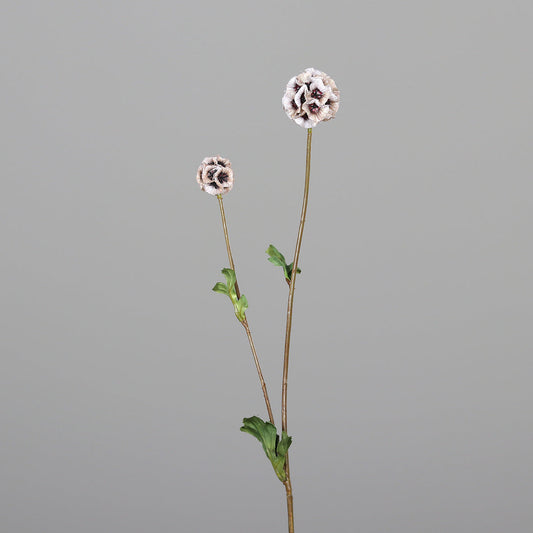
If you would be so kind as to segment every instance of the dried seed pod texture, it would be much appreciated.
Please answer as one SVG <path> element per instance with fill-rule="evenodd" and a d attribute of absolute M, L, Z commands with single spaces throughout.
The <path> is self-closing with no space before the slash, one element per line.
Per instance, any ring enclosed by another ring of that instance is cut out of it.
<path fill-rule="evenodd" d="M 231 168 L 231 162 L 227 159 L 217 156 L 205 157 L 197 171 L 197 181 L 201 189 L 212 195 L 221 195 L 225 194 L 231 190 L 233 186 L 233 171 Z"/>
<path fill-rule="evenodd" d="M 339 106 L 339 91 L 333 79 L 326 74 L 313 68 L 307 68 L 304 72 L 292 78 L 288 83 L 282 101 L 284 109 L 288 116 L 300 126 L 306 128 L 313 128 L 320 122 L 334 118 Z"/>

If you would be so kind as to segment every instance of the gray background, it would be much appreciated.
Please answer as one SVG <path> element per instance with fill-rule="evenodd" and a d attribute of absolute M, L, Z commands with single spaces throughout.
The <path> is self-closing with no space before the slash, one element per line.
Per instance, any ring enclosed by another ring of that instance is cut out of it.
<path fill-rule="evenodd" d="M 284 493 L 255 440 L 239 432 L 241 418 L 265 412 L 246 339 L 225 298 L 210 291 L 227 262 L 216 200 L 199 190 L 194 175 L 203 156 L 221 154 L 232 159 L 237 183 L 225 203 L 241 287 L 250 300 L 249 318 L 278 414 L 286 289 L 279 270 L 266 261 L 265 249 L 271 241 L 290 257 L 296 235 L 304 169 L 305 131 L 289 121 L 281 109 L 280 97 L 288 79 L 310 65 L 335 77 L 343 99 L 336 119 L 315 129 L 310 203 L 296 296 L 289 408 L 297 532 L 520 533 L 533 529 L 532 330 L 532 181 L 533 7 L 530 1 L 280 2 L 74 1 L 6 2 L 1 10 L 1 215 L 0 530 L 5 533 L 166 532 L 269 532 L 286 530 Z"/>

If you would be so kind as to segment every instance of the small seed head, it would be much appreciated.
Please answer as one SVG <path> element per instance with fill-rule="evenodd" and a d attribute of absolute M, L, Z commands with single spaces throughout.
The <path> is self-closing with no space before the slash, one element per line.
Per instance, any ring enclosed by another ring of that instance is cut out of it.
<path fill-rule="evenodd" d="M 201 189 L 212 195 L 224 195 L 232 189 L 234 180 L 230 160 L 217 156 L 212 156 L 204 159 L 198 169 L 197 174 L 197 181 Z"/>

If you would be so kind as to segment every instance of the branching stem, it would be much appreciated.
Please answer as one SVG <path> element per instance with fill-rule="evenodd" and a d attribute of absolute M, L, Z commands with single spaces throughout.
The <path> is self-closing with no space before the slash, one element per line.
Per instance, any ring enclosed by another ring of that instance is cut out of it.
<path fill-rule="evenodd" d="M 246 318 L 241 322 L 246 332 L 250 346 L 260 382 L 264 398 L 270 421 L 274 425 L 274 419 L 266 385 L 262 372 L 249 325 Z M 227 251 L 230 268 L 236 273 L 229 240 L 229 236 L 223 202 L 222 195 L 217 195 L 217 197 L 219 204 Z M 237 281 L 235 283 L 235 290 L 239 300 L 241 296 Z"/>

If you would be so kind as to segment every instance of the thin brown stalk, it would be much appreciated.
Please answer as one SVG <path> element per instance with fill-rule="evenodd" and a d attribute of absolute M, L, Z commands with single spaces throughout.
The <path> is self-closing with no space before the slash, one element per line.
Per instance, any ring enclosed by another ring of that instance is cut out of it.
<path fill-rule="evenodd" d="M 217 195 L 217 199 L 218 199 L 221 216 L 223 229 L 227 251 L 228 259 L 230 264 L 230 268 L 235 272 L 235 267 L 229 240 L 229 236 L 226 219 L 225 212 L 223 204 L 223 199 L 221 195 Z M 235 286 L 237 297 L 240 299 L 241 294 L 237 283 L 236 281 Z"/>
<path fill-rule="evenodd" d="M 294 533 L 294 521 L 293 504 L 292 487 L 288 470 L 288 454 L 287 456 L 287 461 L 286 465 L 287 479 L 284 484 L 286 489 L 287 508 L 288 522 L 288 529 L 289 533 Z"/>
<path fill-rule="evenodd" d="M 247 335 L 260 382 L 265 402 L 271 424 L 274 424 L 274 419 L 266 385 L 262 372 L 250 329 L 247 319 L 246 317 L 242 322 L 242 323 Z M 229 236 L 225 214 L 222 196 L 217 194 L 217 197 L 219 204 L 227 251 L 230 267 L 235 273 L 235 267 L 229 240 Z M 237 297 L 240 298 L 241 296 L 237 281 L 236 280 L 235 287 Z"/>
<path fill-rule="evenodd" d="M 287 312 L 285 341 L 283 371 L 282 392 L 282 430 L 287 432 L 287 397 L 288 375 L 290 343 L 295 285 L 296 277 L 306 215 L 308 201 L 310 174 L 312 129 L 310 127 L 307 131 L 306 157 L 305 178 L 303 201 L 293 263 L 293 267 L 289 289 Z M 288 527 L 289 533 L 294 533 L 293 499 L 288 457 L 288 453 L 285 468 L 287 479 L 285 483 L 287 503 L 288 523 Z"/>
<path fill-rule="evenodd" d="M 257 370 L 263 394 L 269 417 L 270 422 L 275 425 L 272 409 L 270 403 L 266 385 L 265 381 L 263 377 L 259 361 L 255 347 L 253 341 L 250 329 L 246 317 L 242 323 L 242 324 L 245 329 L 253 356 L 255 365 Z"/>

